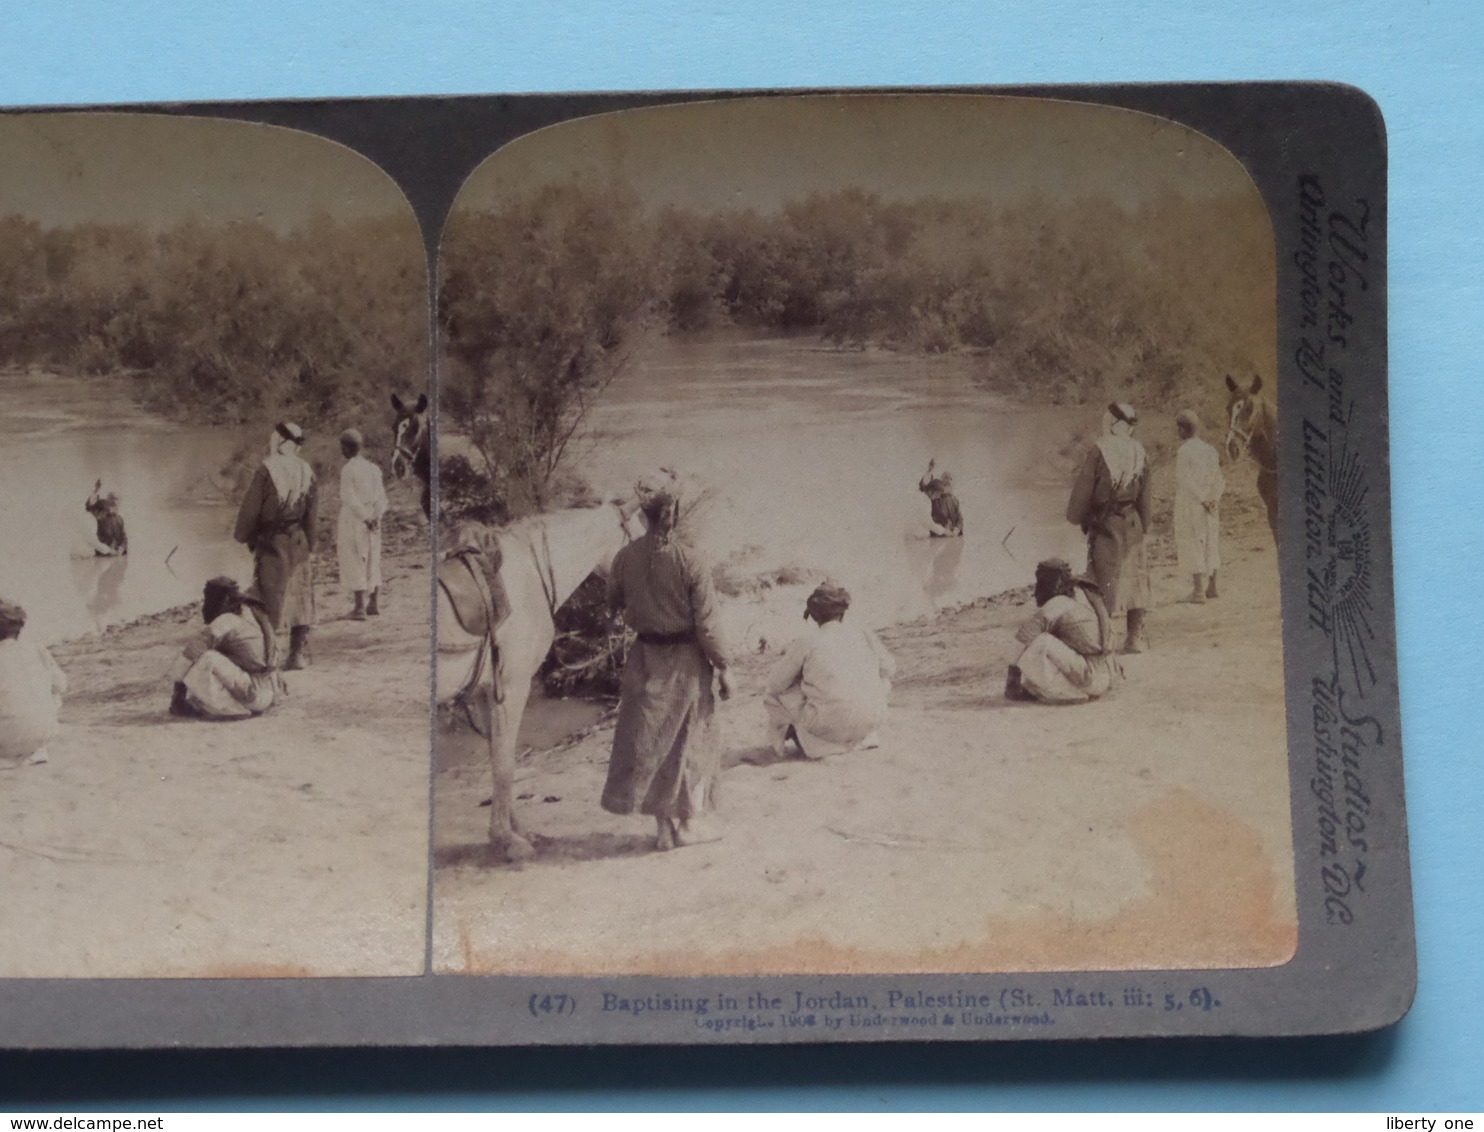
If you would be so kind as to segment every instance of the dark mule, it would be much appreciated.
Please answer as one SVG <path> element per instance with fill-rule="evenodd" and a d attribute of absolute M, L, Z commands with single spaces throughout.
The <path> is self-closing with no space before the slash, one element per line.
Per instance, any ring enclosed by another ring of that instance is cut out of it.
<path fill-rule="evenodd" d="M 1230 394 L 1227 408 L 1228 428 L 1225 445 L 1229 459 L 1238 460 L 1245 450 L 1258 465 L 1257 490 L 1265 505 L 1270 526 L 1276 541 L 1278 514 L 1277 426 L 1276 411 L 1262 392 L 1262 380 L 1260 375 L 1254 377 L 1250 387 L 1244 389 L 1228 374 L 1226 384 Z"/>
<path fill-rule="evenodd" d="M 393 477 L 403 480 L 411 471 L 422 483 L 421 506 L 425 516 L 430 517 L 430 493 L 431 461 L 429 427 L 426 417 L 428 401 L 426 394 L 420 395 L 415 405 L 408 407 L 394 392 L 389 399 L 396 415 L 393 426 L 393 447 L 390 466 Z"/>

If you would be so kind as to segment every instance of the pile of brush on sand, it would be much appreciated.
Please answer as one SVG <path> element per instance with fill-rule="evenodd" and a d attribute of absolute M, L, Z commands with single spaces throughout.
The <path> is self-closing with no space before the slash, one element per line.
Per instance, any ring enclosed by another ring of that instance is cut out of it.
<path fill-rule="evenodd" d="M 881 632 L 899 667 L 879 747 L 816 761 L 778 758 L 765 743 L 764 687 L 777 644 L 738 660 L 731 700 L 718 706 L 723 840 L 662 853 L 653 850 L 653 819 L 608 815 L 598 806 L 612 737 L 612 716 L 554 748 L 524 752 L 517 772 L 517 818 L 539 855 L 520 867 L 494 864 L 484 849 L 490 779 L 479 740 L 445 730 L 435 788 L 435 967 L 467 972 L 723 974 L 1239 967 L 1280 964 L 1292 955 L 1296 940 L 1277 557 L 1248 464 L 1228 469 L 1220 598 L 1202 605 L 1184 604 L 1192 580 L 1177 573 L 1170 533 L 1173 470 L 1156 462 L 1149 653 L 1122 658 L 1127 678 L 1104 700 L 1065 708 L 1010 702 L 1003 695 L 1005 671 L 1016 655 L 1015 629 L 1031 611 L 1029 586 Z"/>

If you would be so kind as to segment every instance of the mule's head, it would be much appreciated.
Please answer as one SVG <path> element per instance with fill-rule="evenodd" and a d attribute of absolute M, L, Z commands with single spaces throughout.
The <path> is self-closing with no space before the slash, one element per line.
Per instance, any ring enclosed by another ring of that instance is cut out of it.
<path fill-rule="evenodd" d="M 1225 446 L 1228 457 L 1233 460 L 1239 459 L 1250 443 L 1262 420 L 1262 377 L 1256 374 L 1249 386 L 1242 386 L 1228 374 L 1225 379 L 1229 394 L 1226 412 L 1228 424 Z"/>
<path fill-rule="evenodd" d="M 415 404 L 407 405 L 397 394 L 392 393 L 390 399 L 394 414 L 391 471 L 396 479 L 405 478 L 412 470 L 418 452 L 426 446 L 428 437 L 428 427 L 426 417 L 428 402 L 426 394 L 420 394 Z"/>

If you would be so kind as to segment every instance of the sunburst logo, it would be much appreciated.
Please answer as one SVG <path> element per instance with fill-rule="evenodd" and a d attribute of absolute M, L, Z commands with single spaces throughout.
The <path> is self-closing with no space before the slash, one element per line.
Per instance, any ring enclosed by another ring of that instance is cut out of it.
<path fill-rule="evenodd" d="M 1342 657 L 1347 661 L 1357 694 L 1364 696 L 1376 683 L 1376 672 L 1370 653 L 1375 636 L 1372 624 L 1372 571 L 1373 559 L 1369 513 L 1367 509 L 1368 477 L 1366 466 L 1346 445 L 1331 464 L 1329 489 L 1333 505 L 1325 536 L 1330 557 L 1323 573 L 1330 606 L 1335 670 L 1340 672 Z"/>

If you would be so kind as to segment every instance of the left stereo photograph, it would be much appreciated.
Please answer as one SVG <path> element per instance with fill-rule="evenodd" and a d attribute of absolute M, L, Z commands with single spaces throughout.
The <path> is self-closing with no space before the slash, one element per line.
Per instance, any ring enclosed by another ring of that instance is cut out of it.
<path fill-rule="evenodd" d="M 372 162 L 337 144 L 290 129 L 212 119 L 131 113 L 0 114 L 0 907 L 5 908 L 0 978 L 279 978 L 421 974 L 427 949 L 429 717 L 431 679 L 427 254 L 418 221 L 398 187 Z"/>

